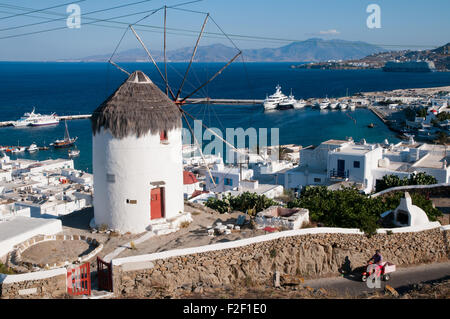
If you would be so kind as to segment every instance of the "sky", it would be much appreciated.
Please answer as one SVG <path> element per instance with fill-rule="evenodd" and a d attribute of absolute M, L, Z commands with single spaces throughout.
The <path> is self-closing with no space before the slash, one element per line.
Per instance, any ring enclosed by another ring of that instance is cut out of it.
<path fill-rule="evenodd" d="M 450 0 L 442 0 L 263 0 L 205 0 L 178 7 L 201 12 L 188 12 L 168 8 L 167 13 L 167 50 L 194 45 L 206 13 L 210 13 L 211 17 L 205 27 L 205 35 L 201 40 L 200 45 L 220 43 L 232 46 L 230 40 L 223 36 L 215 21 L 240 49 L 272 47 L 280 47 L 292 41 L 300 41 L 315 37 L 356 41 L 363 41 L 393 49 L 423 49 L 435 47 L 450 42 Z M 128 25 L 136 22 L 152 11 L 165 5 L 169 7 L 192 0 L 58 0 L 0 0 L 0 61 L 49 61 L 61 59 L 75 59 L 98 54 L 108 54 L 114 51 Z M 153 50 L 160 50 L 163 45 L 162 29 L 165 10 L 161 10 L 140 22 L 135 28 L 146 44 Z M 79 5 L 81 15 L 80 28 L 69 28 L 67 23 L 69 3 Z M 366 11 L 370 4 L 377 4 L 380 10 L 380 28 L 369 28 L 366 21 L 372 13 Z M 119 46 L 118 51 L 141 47 L 132 33 L 128 30 Z M 101 12 L 94 12 L 117 6 L 123 7 Z M 124 6 L 139 1 L 146 1 L 139 4 Z M 55 7 L 44 11 L 34 10 Z M 49 29 L 58 29 L 53 31 L 41 32 Z M 251 36 L 241 38 L 235 35 Z M 115 18 L 108 21 L 97 20 Z"/>

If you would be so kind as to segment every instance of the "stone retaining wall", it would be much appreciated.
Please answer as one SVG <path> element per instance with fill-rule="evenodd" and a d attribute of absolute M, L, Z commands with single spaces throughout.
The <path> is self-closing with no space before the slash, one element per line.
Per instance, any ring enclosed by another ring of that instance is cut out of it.
<path fill-rule="evenodd" d="M 113 262 L 113 279 L 114 291 L 117 296 L 147 296 L 150 290 L 165 289 L 169 291 L 182 288 L 189 290 L 199 286 L 210 287 L 246 285 L 250 282 L 254 283 L 271 285 L 274 272 L 312 278 L 338 274 L 341 269 L 361 267 L 371 257 L 376 249 L 380 249 L 385 259 L 399 266 L 448 260 L 450 252 L 448 239 L 450 230 L 445 228 L 436 228 L 431 230 L 407 233 L 377 234 L 369 238 L 361 234 L 338 233 L 308 234 L 279 238 L 272 240 L 258 242 L 240 247 L 196 253 L 160 259 L 152 259 L 151 255 L 146 259 L 141 256 L 129 257 L 129 262 L 124 258 L 117 262 Z"/>
<path fill-rule="evenodd" d="M 66 273 L 66 269 L 64 268 L 47 271 L 25 274 L 2 276 L 0 273 L 0 299 L 20 299 L 43 298 L 61 298 L 67 293 Z"/>

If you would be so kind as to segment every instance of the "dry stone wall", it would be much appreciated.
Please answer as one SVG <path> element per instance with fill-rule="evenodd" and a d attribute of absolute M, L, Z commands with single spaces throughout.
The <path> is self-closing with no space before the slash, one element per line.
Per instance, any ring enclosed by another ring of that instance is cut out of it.
<path fill-rule="evenodd" d="M 409 233 L 377 234 L 370 237 L 358 234 L 311 234 L 280 238 L 240 247 L 206 252 L 143 262 L 125 263 L 113 266 L 113 281 L 115 294 L 119 296 L 150 296 L 152 290 L 164 289 L 169 291 L 182 288 L 233 286 L 245 285 L 251 283 L 271 285 L 274 272 L 312 278 L 338 274 L 343 269 L 354 269 L 363 265 L 373 254 L 376 249 L 380 249 L 385 259 L 400 266 L 448 260 L 450 252 L 448 238 L 450 230 L 436 228 L 431 230 Z"/>
<path fill-rule="evenodd" d="M 17 299 L 52 298 L 59 298 L 64 297 L 67 291 L 66 280 L 66 270 L 63 268 L 44 272 L 40 272 L 40 277 L 28 274 L 18 275 L 9 275 L 4 278 L 0 278 L 0 295 L 1 299 Z"/>

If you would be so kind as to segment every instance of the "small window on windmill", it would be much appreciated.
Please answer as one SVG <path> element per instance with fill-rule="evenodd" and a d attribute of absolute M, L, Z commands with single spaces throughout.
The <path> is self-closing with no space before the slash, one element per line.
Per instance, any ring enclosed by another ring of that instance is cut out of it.
<path fill-rule="evenodd" d="M 167 144 L 168 142 L 168 135 L 166 130 L 164 130 L 160 132 L 160 142 L 163 144 Z"/>
<path fill-rule="evenodd" d="M 129 204 L 137 204 L 137 200 L 134 200 L 126 199 L 126 203 Z"/>
<path fill-rule="evenodd" d="M 115 175 L 113 174 L 107 174 L 107 182 L 110 183 L 115 183 Z"/>

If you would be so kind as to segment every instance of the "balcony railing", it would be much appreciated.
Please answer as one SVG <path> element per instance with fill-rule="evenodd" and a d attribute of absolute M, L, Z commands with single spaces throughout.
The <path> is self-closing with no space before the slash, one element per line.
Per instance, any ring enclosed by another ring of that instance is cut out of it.
<path fill-rule="evenodd" d="M 349 176 L 349 170 L 339 170 L 334 169 L 330 170 L 330 178 L 335 179 L 347 179 Z"/>

